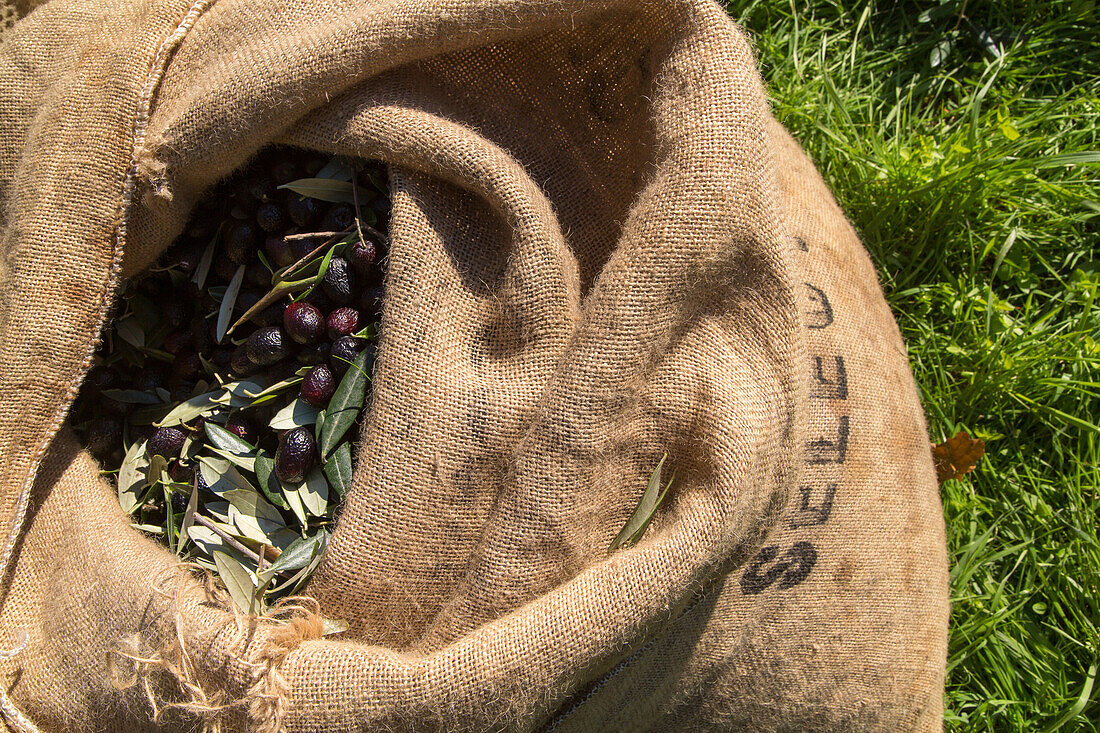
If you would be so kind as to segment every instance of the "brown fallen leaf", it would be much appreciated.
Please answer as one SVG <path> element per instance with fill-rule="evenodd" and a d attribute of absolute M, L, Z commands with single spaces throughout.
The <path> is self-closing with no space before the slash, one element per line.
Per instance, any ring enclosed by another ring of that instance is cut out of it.
<path fill-rule="evenodd" d="M 972 439 L 965 431 L 961 431 L 946 441 L 932 447 L 932 454 L 934 459 L 938 482 L 942 485 L 947 479 L 960 479 L 966 474 L 974 470 L 978 461 L 985 454 L 985 445 L 982 439 Z"/>

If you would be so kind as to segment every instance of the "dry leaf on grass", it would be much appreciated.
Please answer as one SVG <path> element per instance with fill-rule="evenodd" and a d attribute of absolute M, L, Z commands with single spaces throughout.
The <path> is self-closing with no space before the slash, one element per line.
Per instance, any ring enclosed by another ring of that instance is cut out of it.
<path fill-rule="evenodd" d="M 932 452 L 936 469 L 938 482 L 942 485 L 947 479 L 960 479 L 966 474 L 974 470 L 977 461 L 981 459 L 985 452 L 984 440 L 971 438 L 968 433 L 961 431 L 945 442 L 932 446 Z"/>

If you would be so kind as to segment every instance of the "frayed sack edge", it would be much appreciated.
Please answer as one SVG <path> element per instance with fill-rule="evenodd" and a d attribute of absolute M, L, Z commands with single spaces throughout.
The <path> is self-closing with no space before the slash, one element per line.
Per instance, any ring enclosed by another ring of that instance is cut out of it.
<path fill-rule="evenodd" d="M 288 686 L 279 669 L 284 660 L 303 642 L 321 638 L 324 627 L 318 603 L 309 597 L 290 597 L 283 599 L 261 617 L 243 614 L 222 589 L 216 586 L 211 573 L 193 563 L 181 563 L 165 569 L 152 583 L 153 593 L 170 603 L 170 609 L 156 624 L 143 631 L 118 640 L 106 656 L 109 681 L 121 692 L 139 686 L 152 712 L 153 722 L 160 724 L 168 712 L 179 711 L 200 719 L 204 733 L 223 733 L 231 716 L 247 715 L 251 728 L 259 733 L 278 733 L 285 730 L 284 720 L 289 706 Z M 227 661 L 250 669 L 250 683 L 244 695 L 236 698 L 203 671 L 195 662 L 200 646 L 206 646 L 227 632 L 229 638 L 223 644 Z M 183 608 L 193 601 L 199 583 L 204 603 L 227 613 L 226 623 L 189 635 Z M 160 690 L 176 688 L 183 699 L 169 700 Z M 258 651 L 249 651 L 258 632 L 263 632 Z"/>

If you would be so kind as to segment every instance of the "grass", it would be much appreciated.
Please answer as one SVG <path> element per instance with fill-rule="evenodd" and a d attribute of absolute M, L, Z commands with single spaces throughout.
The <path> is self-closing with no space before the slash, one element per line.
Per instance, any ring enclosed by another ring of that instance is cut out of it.
<path fill-rule="evenodd" d="M 987 441 L 987 456 L 972 475 L 941 487 L 952 562 L 952 612 L 945 723 L 951 731 L 1100 731 L 1100 685 L 1094 685 L 1100 656 L 1100 323 L 1100 267 L 1096 259 L 1100 216 L 1100 29 L 1094 0 L 983 2 L 970 1 L 760 0 L 727 2 L 728 11 L 752 33 L 777 117 L 795 133 L 829 182 L 871 253 L 907 344 L 934 441 L 964 430 Z"/>

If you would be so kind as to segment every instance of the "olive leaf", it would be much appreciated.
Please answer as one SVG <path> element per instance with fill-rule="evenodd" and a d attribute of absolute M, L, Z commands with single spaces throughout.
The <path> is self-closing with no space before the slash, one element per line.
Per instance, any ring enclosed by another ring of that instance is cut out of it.
<path fill-rule="evenodd" d="M 232 490 L 225 493 L 225 497 L 229 500 L 229 519 L 244 537 L 259 543 L 266 543 L 276 547 L 283 546 L 294 539 L 294 532 L 287 536 L 285 523 L 280 512 L 254 491 Z"/>
<path fill-rule="evenodd" d="M 234 465 L 251 473 L 255 473 L 255 457 L 251 455 L 241 455 L 210 446 L 208 446 L 209 450 L 219 456 L 227 460 Z"/>
<path fill-rule="evenodd" d="M 226 553 L 216 550 L 212 554 L 218 573 L 234 603 L 244 612 L 248 614 L 257 614 L 262 612 L 261 603 L 256 594 L 257 588 L 252 576 L 242 563 Z"/>
<path fill-rule="evenodd" d="M 228 460 L 203 456 L 199 456 L 199 470 L 203 480 L 211 492 L 219 496 L 232 489 L 241 489 L 254 491 L 255 489 L 250 483 Z"/>
<path fill-rule="evenodd" d="M 303 373 L 308 371 L 311 367 L 304 367 L 303 369 L 299 369 L 295 377 L 284 379 L 254 393 L 248 393 L 248 396 L 256 399 L 277 393 L 287 388 L 298 384 L 303 381 Z"/>
<path fill-rule="evenodd" d="M 163 456 L 158 454 L 152 456 L 149 460 L 145 473 L 146 486 L 152 486 L 158 483 L 162 483 L 166 478 L 165 473 L 168 463 L 167 459 Z"/>
<path fill-rule="evenodd" d="M 657 509 L 666 497 L 672 481 L 661 492 L 662 478 L 662 468 L 668 456 L 665 452 L 652 473 L 647 486 L 637 506 L 624 526 L 610 544 L 608 551 L 612 552 L 620 548 L 630 547 L 639 540 L 651 521 Z"/>
<path fill-rule="evenodd" d="M 317 444 L 322 460 L 327 460 L 330 453 L 355 422 L 364 403 L 371 365 L 374 359 L 374 348 L 369 345 L 355 359 L 344 376 L 330 401 L 326 410 L 326 419 Z"/>
<path fill-rule="evenodd" d="M 211 556 L 214 551 L 227 549 L 227 546 L 222 538 L 215 532 L 209 528 L 200 524 L 195 524 L 188 529 L 188 538 L 206 555 Z"/>
<path fill-rule="evenodd" d="M 331 178 L 302 178 L 279 186 L 278 189 L 288 189 L 298 194 L 319 200 L 334 203 L 352 203 L 352 189 L 350 181 L 344 181 Z"/>
<path fill-rule="evenodd" d="M 334 450 L 331 456 L 324 464 L 324 472 L 331 487 L 335 489 L 341 498 L 345 496 L 351 484 L 352 470 L 351 448 L 349 441 L 344 441 Z"/>
<path fill-rule="evenodd" d="M 241 380 L 223 384 L 221 393 L 214 402 L 231 407 L 244 407 L 251 402 L 253 394 L 264 390 L 264 385 L 254 380 Z"/>
<path fill-rule="evenodd" d="M 205 433 L 211 444 L 225 451 L 235 454 L 246 455 L 255 451 L 254 446 L 218 424 L 206 420 L 204 424 Z"/>
<path fill-rule="evenodd" d="M 298 537 L 284 549 L 278 559 L 259 574 L 260 579 L 265 581 L 278 574 L 307 567 L 316 555 L 323 551 L 327 538 L 327 533 L 322 530 L 310 537 Z"/>
<path fill-rule="evenodd" d="M 239 265 L 223 295 L 216 325 L 216 341 L 221 344 L 224 339 L 243 280 L 246 269 L 245 265 Z"/>
<path fill-rule="evenodd" d="M 221 225 L 205 248 L 193 274 L 191 280 L 201 292 L 211 267 L 215 247 L 221 231 Z"/>
<path fill-rule="evenodd" d="M 354 171 L 349 159 L 343 156 L 335 156 L 315 174 L 316 178 L 327 179 L 335 179 L 345 181 L 351 181 Z"/>
<path fill-rule="evenodd" d="M 193 479 L 191 492 L 181 524 L 176 550 L 177 555 L 181 554 L 186 543 L 189 537 L 189 533 L 194 523 L 194 516 L 197 509 L 198 497 L 197 479 Z"/>
<path fill-rule="evenodd" d="M 158 422 L 153 423 L 159 427 L 176 425 L 189 422 L 197 418 L 211 413 L 216 405 L 216 399 L 221 392 L 208 392 L 191 398 L 179 404 L 171 410 Z"/>
<path fill-rule="evenodd" d="M 171 500 L 174 490 L 167 484 L 162 485 L 164 499 L 167 543 L 171 545 L 173 540 L 177 538 L 177 530 L 175 522 L 175 515 L 172 509 Z"/>
<path fill-rule="evenodd" d="M 329 487 L 322 470 L 318 467 L 314 467 L 299 488 L 298 493 L 301 498 L 302 504 L 309 513 L 315 516 L 324 516 L 328 503 Z"/>
<path fill-rule="evenodd" d="M 127 316 L 115 322 L 115 330 L 123 340 L 136 348 L 141 348 L 145 346 L 145 333 L 136 317 L 132 316 Z"/>
<path fill-rule="evenodd" d="M 303 528 L 307 526 L 308 520 L 301 496 L 298 490 L 284 485 L 282 489 L 286 502 L 291 510 L 299 521 Z"/>
<path fill-rule="evenodd" d="M 129 389 L 108 389 L 102 391 L 102 395 L 117 402 L 129 404 L 158 405 L 163 403 L 158 394 L 151 392 Z"/>
<path fill-rule="evenodd" d="M 146 470 L 149 464 L 146 454 L 147 443 L 143 441 L 131 445 L 127 450 L 117 478 L 119 502 L 126 514 L 131 514 L 138 505 L 139 494 L 146 484 Z"/>
<path fill-rule="evenodd" d="M 319 409 L 309 405 L 300 399 L 297 398 L 275 414 L 269 424 L 271 428 L 278 430 L 287 430 L 315 423 Z"/>
<path fill-rule="evenodd" d="M 281 483 L 274 473 L 274 460 L 265 453 L 261 451 L 254 460 L 255 474 L 262 492 L 271 503 L 283 509 L 289 508 L 287 502 L 283 496 Z"/>

